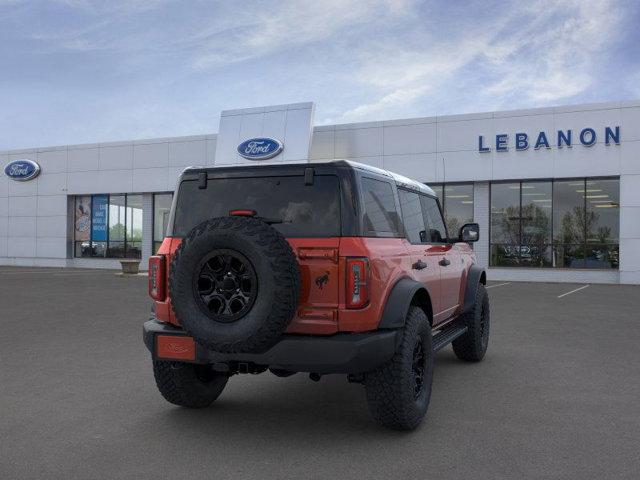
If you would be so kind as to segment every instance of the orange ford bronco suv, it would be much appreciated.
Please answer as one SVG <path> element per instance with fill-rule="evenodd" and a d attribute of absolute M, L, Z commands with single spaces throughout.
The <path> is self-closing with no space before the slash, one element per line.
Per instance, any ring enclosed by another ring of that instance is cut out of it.
<path fill-rule="evenodd" d="M 154 317 L 144 324 L 144 341 L 152 356 L 156 383 L 165 400 L 184 407 L 207 407 L 221 394 L 229 378 L 235 374 L 271 372 L 280 377 L 306 371 L 314 381 L 324 374 L 345 373 L 350 381 L 364 384 L 371 415 L 383 426 L 405 430 L 416 428 L 426 413 L 431 393 L 434 353 L 450 343 L 459 359 L 479 362 L 486 352 L 489 334 L 489 303 L 484 270 L 477 265 L 469 243 L 479 240 L 478 224 L 465 224 L 453 237 L 446 229 L 436 194 L 423 184 L 386 171 L 346 161 L 322 163 L 199 168 L 189 168 L 181 175 L 172 207 L 167 234 L 157 254 L 149 260 L 149 293 L 154 301 Z"/>

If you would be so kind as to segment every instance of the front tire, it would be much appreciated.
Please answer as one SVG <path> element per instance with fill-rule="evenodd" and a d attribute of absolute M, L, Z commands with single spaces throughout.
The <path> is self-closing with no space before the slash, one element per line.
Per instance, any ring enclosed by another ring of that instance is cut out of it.
<path fill-rule="evenodd" d="M 385 427 L 397 430 L 413 430 L 420 424 L 427 411 L 430 399 L 433 373 L 433 355 L 431 329 L 427 316 L 422 309 L 412 306 L 409 310 L 403 331 L 402 343 L 390 361 L 377 369 L 365 375 L 365 389 L 370 412 L 377 423 Z"/>
<path fill-rule="evenodd" d="M 189 408 L 204 408 L 210 406 L 219 396 L 225 387 L 229 376 L 213 371 L 209 365 L 200 365 L 181 362 L 161 361 L 153 360 L 154 375 L 158 389 L 164 398 L 169 402 L 176 405 Z"/>
<path fill-rule="evenodd" d="M 486 288 L 483 284 L 479 284 L 476 292 L 476 296 L 472 310 L 462 315 L 461 320 L 468 328 L 467 332 L 452 342 L 453 349 L 457 357 L 462 360 L 472 362 L 478 362 L 482 360 L 486 353 L 488 346 L 490 326 L 490 312 L 489 299 Z"/>

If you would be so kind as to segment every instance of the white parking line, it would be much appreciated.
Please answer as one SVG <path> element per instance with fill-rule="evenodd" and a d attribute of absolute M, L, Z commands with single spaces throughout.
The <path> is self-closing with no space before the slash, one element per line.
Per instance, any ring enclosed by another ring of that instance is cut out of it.
<path fill-rule="evenodd" d="M 584 289 L 590 286 L 588 284 L 573 290 L 560 295 L 556 298 L 561 298 Z"/>
<path fill-rule="evenodd" d="M 504 282 L 506 283 L 495 284 L 487 286 L 486 289 L 495 288 L 493 287 L 498 287 L 506 285 L 511 284 L 511 282 Z"/>

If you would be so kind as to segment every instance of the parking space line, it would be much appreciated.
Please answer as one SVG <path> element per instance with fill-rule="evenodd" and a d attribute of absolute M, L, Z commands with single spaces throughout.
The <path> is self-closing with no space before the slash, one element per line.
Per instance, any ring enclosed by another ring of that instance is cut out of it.
<path fill-rule="evenodd" d="M 556 298 L 561 298 L 584 289 L 590 286 L 589 284 L 583 286 L 573 290 L 560 295 Z"/>
<path fill-rule="evenodd" d="M 495 288 L 493 287 L 498 287 L 511 284 L 511 282 L 505 282 L 503 283 L 490 285 L 486 287 L 486 289 Z"/>

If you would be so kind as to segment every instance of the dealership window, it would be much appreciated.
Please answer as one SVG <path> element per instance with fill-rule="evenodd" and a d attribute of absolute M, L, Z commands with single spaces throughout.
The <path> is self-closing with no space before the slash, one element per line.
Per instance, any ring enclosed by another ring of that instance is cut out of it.
<path fill-rule="evenodd" d="M 166 234 L 169 218 L 173 195 L 172 193 L 162 193 L 158 194 L 154 194 L 153 199 L 153 249 L 154 254 L 157 252 Z"/>
<path fill-rule="evenodd" d="M 74 256 L 79 257 L 128 258 L 140 258 L 142 241 L 142 195 L 135 194 L 77 196 L 75 200 L 75 217 Z"/>
<path fill-rule="evenodd" d="M 577 179 L 558 181 L 532 181 L 491 183 L 490 264 L 496 266 L 544 267 L 605 269 L 618 268 L 619 218 L 619 179 Z"/>
<path fill-rule="evenodd" d="M 434 186 L 430 185 L 436 194 L 442 207 L 449 235 L 453 237 L 457 236 L 461 227 L 467 223 L 472 223 L 474 218 L 474 187 L 473 183 L 455 183 L 453 184 L 440 184 Z"/>

